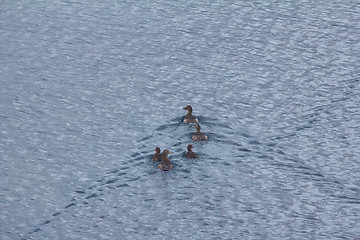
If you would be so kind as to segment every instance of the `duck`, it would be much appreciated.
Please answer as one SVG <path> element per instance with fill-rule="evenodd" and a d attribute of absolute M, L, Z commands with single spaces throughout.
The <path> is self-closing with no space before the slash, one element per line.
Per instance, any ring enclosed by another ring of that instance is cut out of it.
<path fill-rule="evenodd" d="M 207 135 L 203 134 L 205 133 L 200 132 L 201 127 L 200 126 L 200 125 L 196 123 L 194 127 L 196 128 L 197 132 L 193 134 L 192 139 L 192 140 L 197 141 L 204 141 L 208 139 Z"/>
<path fill-rule="evenodd" d="M 159 147 L 156 147 L 155 149 L 155 153 L 152 158 L 153 161 L 160 161 L 162 160 L 162 156 L 161 151 Z"/>
<path fill-rule="evenodd" d="M 187 151 L 185 157 L 187 158 L 194 159 L 192 158 L 197 158 L 199 157 L 195 154 L 196 153 L 192 151 L 193 145 L 189 144 L 187 147 L 188 153 Z"/>
<path fill-rule="evenodd" d="M 169 154 L 173 153 L 167 149 L 165 149 L 162 153 L 162 159 L 160 163 L 158 164 L 158 168 L 165 171 L 170 170 L 174 167 L 173 166 L 170 161 L 168 157 L 168 153 Z"/>
<path fill-rule="evenodd" d="M 189 105 L 187 105 L 187 106 L 183 108 L 183 109 L 188 111 L 187 115 L 186 113 L 184 120 L 182 121 L 187 124 L 192 123 L 198 123 L 199 121 L 196 117 L 192 115 L 192 111 L 193 111 L 192 107 Z"/>

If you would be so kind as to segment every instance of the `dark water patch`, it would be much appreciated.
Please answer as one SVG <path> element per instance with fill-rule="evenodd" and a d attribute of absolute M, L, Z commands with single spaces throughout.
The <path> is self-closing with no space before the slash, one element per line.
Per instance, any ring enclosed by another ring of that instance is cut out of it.
<path fill-rule="evenodd" d="M 120 170 L 116 169 L 112 169 L 114 170 L 110 170 L 104 174 L 107 174 L 105 175 L 112 174 L 116 173 Z"/>
<path fill-rule="evenodd" d="M 297 179 L 301 179 L 315 183 L 318 182 L 322 185 L 322 182 L 327 181 L 325 177 L 321 172 L 314 168 L 306 165 L 307 164 L 296 160 L 290 159 L 285 160 L 283 159 L 280 161 L 273 159 L 273 160 L 269 162 L 269 166 L 272 166 L 275 171 L 280 171 L 287 175 L 289 175 L 293 178 Z M 319 187 L 320 190 L 323 187 Z"/>
<path fill-rule="evenodd" d="M 241 163 L 244 161 L 240 158 L 245 158 L 249 157 L 249 155 L 245 155 L 237 154 L 239 155 L 234 155 L 235 160 L 236 158 L 235 163 Z"/>
<path fill-rule="evenodd" d="M 270 165 L 277 167 L 275 168 L 287 169 L 291 170 L 291 172 L 303 175 L 304 176 L 310 176 L 323 177 L 323 175 L 314 169 L 305 165 L 301 164 L 297 161 L 291 161 L 285 162 L 287 161 L 282 162 L 276 161 L 272 161 L 274 162 L 270 162 Z"/>
<path fill-rule="evenodd" d="M 87 188 L 89 189 L 90 190 L 91 190 L 97 187 L 99 185 L 93 185 Z"/>
<path fill-rule="evenodd" d="M 267 159 L 272 160 L 275 159 L 271 156 L 265 155 L 266 154 L 261 154 L 257 157 L 260 159 Z"/>
<path fill-rule="evenodd" d="M 64 209 L 66 209 L 77 205 L 75 203 L 71 203 L 64 207 Z"/>
<path fill-rule="evenodd" d="M 147 136 L 137 141 L 138 142 L 143 142 L 148 140 L 154 137 L 152 136 L 154 135 L 150 135 L 148 136 Z"/>
<path fill-rule="evenodd" d="M 280 162 L 274 162 L 270 164 L 274 166 L 277 168 L 287 168 L 291 169 L 295 166 L 293 164 Z"/>
<path fill-rule="evenodd" d="M 177 171 L 178 171 L 185 174 L 189 174 L 191 171 L 190 172 L 189 168 L 185 168 L 182 166 L 184 166 L 182 163 L 181 165 L 177 165 Z M 185 175 L 184 178 L 187 178 Z"/>
<path fill-rule="evenodd" d="M 141 151 L 140 150 L 140 154 L 145 155 L 143 154 L 148 154 L 148 149 L 145 150 Z"/>
<path fill-rule="evenodd" d="M 213 141 L 226 145 L 232 145 L 237 147 L 241 147 L 242 146 L 239 142 L 232 140 L 228 139 L 228 137 L 219 135 L 220 134 L 209 134 L 210 136 L 209 135 L 208 141 Z M 210 138 L 211 135 L 211 140 Z"/>
<path fill-rule="evenodd" d="M 151 165 L 153 166 L 151 166 L 146 170 L 145 170 L 144 174 L 147 176 L 149 176 L 157 174 L 158 170 L 159 170 L 158 167 L 159 162 L 156 162 Z"/>
<path fill-rule="evenodd" d="M 164 131 L 170 128 L 174 128 L 173 129 L 181 125 L 180 123 L 173 123 L 171 124 L 166 124 L 162 125 L 159 127 L 154 130 L 156 131 L 160 131 L 158 132 L 163 131 Z"/>
<path fill-rule="evenodd" d="M 282 155 L 286 155 L 287 154 L 283 151 L 279 149 L 275 152 Z"/>
<path fill-rule="evenodd" d="M 100 183 L 104 181 L 105 179 L 106 181 L 106 177 L 105 176 L 100 179 L 96 180 L 96 183 Z"/>
<path fill-rule="evenodd" d="M 140 177 L 136 177 L 134 178 L 128 179 L 125 181 L 130 182 L 135 181 L 140 179 Z"/>
<path fill-rule="evenodd" d="M 54 217 L 61 215 L 61 212 L 57 212 L 52 215 Z"/>
<path fill-rule="evenodd" d="M 312 171 L 313 170 L 304 171 L 304 169 L 301 170 L 294 170 L 294 173 L 300 174 L 304 177 L 307 176 L 316 177 L 323 178 L 324 176 L 320 173 Z M 313 180 L 316 180 L 312 178 L 310 178 Z M 301 169 L 301 167 L 299 168 Z"/>
<path fill-rule="evenodd" d="M 153 198 L 145 198 L 144 201 L 147 202 L 153 202 L 156 200 Z"/>
<path fill-rule="evenodd" d="M 298 128 L 297 126 L 296 131 L 301 131 L 307 129 L 309 129 L 315 126 L 311 125 L 304 125 L 299 127 Z M 312 121 L 311 124 L 313 123 Z"/>
<path fill-rule="evenodd" d="M 131 167 L 127 165 L 120 167 L 119 170 L 120 171 L 125 173 L 127 173 L 123 171 L 126 170 L 127 170 Z M 127 163 L 126 161 L 125 164 L 129 164 L 130 162 L 129 163 L 130 159 Z"/>
<path fill-rule="evenodd" d="M 309 171 L 313 171 L 315 170 L 310 167 L 303 165 L 296 165 L 295 168 L 298 169 L 303 170 L 308 172 Z"/>
<path fill-rule="evenodd" d="M 135 159 L 127 160 L 129 161 L 124 164 L 129 164 L 133 165 L 136 164 L 137 161 L 138 163 L 145 159 L 152 158 L 152 155 L 140 155 L 139 153 L 138 157 L 134 158 Z"/>
<path fill-rule="evenodd" d="M 207 156 L 206 158 L 205 156 L 206 162 L 206 163 L 213 164 L 217 164 L 222 162 L 224 160 L 221 160 L 217 158 Z"/>
<path fill-rule="evenodd" d="M 254 145 L 258 145 L 262 144 L 258 141 L 256 140 L 252 140 L 248 142 L 249 144 Z"/>
<path fill-rule="evenodd" d="M 138 152 L 136 152 L 130 155 L 132 156 L 130 157 L 134 158 L 140 155 L 140 153 Z"/>
<path fill-rule="evenodd" d="M 196 117 L 199 119 L 199 124 L 204 123 L 210 123 L 219 122 L 219 119 L 206 116 L 197 115 Z"/>
<path fill-rule="evenodd" d="M 184 143 L 180 142 L 178 142 L 174 144 L 173 143 L 172 147 L 176 147 L 182 145 Z"/>
<path fill-rule="evenodd" d="M 143 164 L 143 161 L 137 161 L 136 163 L 136 160 L 146 160 L 149 158 L 140 157 L 142 158 L 135 159 L 134 164 L 133 162 L 132 167 L 137 167 Z"/>
<path fill-rule="evenodd" d="M 146 144 L 144 144 L 140 146 L 139 149 L 139 150 L 142 149 L 147 149 L 148 147 L 148 145 Z M 155 150 L 155 147 L 154 148 Z"/>
<path fill-rule="evenodd" d="M 251 138 L 252 136 L 248 134 L 244 133 L 241 133 L 239 134 L 245 138 Z"/>
<path fill-rule="evenodd" d="M 175 117 L 177 118 L 173 118 L 169 120 L 171 123 L 175 123 L 178 124 L 183 122 L 184 117 Z"/>
<path fill-rule="evenodd" d="M 360 204 L 360 200 L 356 199 L 357 200 L 353 200 L 343 201 L 343 203 L 354 205 L 355 205 L 359 206 Z"/>
<path fill-rule="evenodd" d="M 59 134 L 52 132 L 42 130 L 39 130 L 35 131 L 35 134 L 39 134 L 48 136 L 57 137 L 59 136 Z"/>
<path fill-rule="evenodd" d="M 52 222 L 50 221 L 52 220 L 47 220 L 43 223 L 42 224 L 42 225 L 46 225 Z"/>
<path fill-rule="evenodd" d="M 242 147 L 242 148 L 237 149 L 242 152 L 252 152 L 250 149 Z"/>
<path fill-rule="evenodd" d="M 109 180 L 104 184 L 111 184 L 116 182 L 120 179 L 118 178 L 114 178 L 116 179 Z"/>
<path fill-rule="evenodd" d="M 220 162 L 223 164 L 221 165 L 227 166 L 231 166 L 232 164 L 228 162 L 224 161 Z"/>
<path fill-rule="evenodd" d="M 333 195 L 337 200 L 343 203 L 350 204 L 354 204 L 359 206 L 360 208 L 360 196 L 356 196 L 352 197 L 348 196 L 341 194 L 343 195 Z"/>
<path fill-rule="evenodd" d="M 265 145 L 269 147 L 274 147 L 278 144 L 276 142 L 272 142 L 270 143 L 266 143 Z"/>
<path fill-rule="evenodd" d="M 360 196 L 360 188 L 354 187 L 348 187 L 349 190 L 354 192 Z"/>
<path fill-rule="evenodd" d="M 206 121 L 202 121 L 198 123 L 201 127 L 204 126 L 214 129 L 215 129 L 220 132 L 223 132 L 224 130 L 225 129 L 230 130 L 232 131 L 228 133 L 233 133 L 233 129 L 228 125 L 224 123 L 219 122 L 218 119 L 216 122 L 214 118 L 212 121 L 208 121 L 210 120 L 206 118 Z M 189 126 L 194 126 L 194 124 L 189 124 Z"/>
<path fill-rule="evenodd" d="M 118 188 L 129 187 L 130 185 L 126 183 L 118 185 L 115 187 Z"/>
<path fill-rule="evenodd" d="M 192 199 L 191 198 L 191 196 L 181 195 L 183 196 L 176 196 L 175 195 L 174 200 L 180 201 L 184 201 Z M 184 212 L 185 214 L 189 212 L 189 210 L 183 210 L 183 214 Z"/>
<path fill-rule="evenodd" d="M 99 196 L 99 194 L 95 193 L 93 193 L 84 198 L 88 200 L 89 199 L 94 198 Z"/>
<path fill-rule="evenodd" d="M 30 233 L 36 233 L 41 231 L 41 228 L 37 228 Z"/>
<path fill-rule="evenodd" d="M 9 119 L 11 118 L 9 117 L 4 115 L 0 115 L 0 118 Z"/>
<path fill-rule="evenodd" d="M 207 125 L 214 127 L 218 127 L 227 129 L 232 130 L 233 130 L 231 127 L 223 123 L 212 123 L 214 122 L 210 123 Z M 232 133 L 234 132 L 229 132 Z"/>
<path fill-rule="evenodd" d="M 85 189 L 78 189 L 80 190 L 76 190 L 75 193 L 81 194 L 85 194 L 86 193 Z"/>
<path fill-rule="evenodd" d="M 192 138 L 192 135 L 196 132 L 192 132 L 190 133 L 183 133 L 180 137 L 179 135 L 178 139 L 182 139 L 184 141 L 190 141 L 188 140 L 193 141 L 191 138 Z"/>
<path fill-rule="evenodd" d="M 183 156 L 183 152 L 185 151 L 181 148 L 173 150 L 173 154 L 170 155 L 170 160 L 174 159 L 178 159 L 177 160 L 182 158 Z"/>

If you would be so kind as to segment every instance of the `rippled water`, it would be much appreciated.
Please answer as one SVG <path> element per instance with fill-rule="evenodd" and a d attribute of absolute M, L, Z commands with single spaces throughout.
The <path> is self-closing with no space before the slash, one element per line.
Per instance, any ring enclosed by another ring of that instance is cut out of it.
<path fill-rule="evenodd" d="M 360 239 L 360 86 L 360 71 L 360 5 L 355 1 L 197 1 L 104 1 L 24 1 L 2 1 L 0 9 L 0 159 L 0 239 L 279 239 Z M 191 104 L 204 132 L 210 136 L 208 142 L 192 142 L 193 126 L 181 123 L 186 104 Z M 156 146 L 174 151 L 170 158 L 175 167 L 172 171 L 162 173 L 150 159 Z M 201 157 L 195 160 L 184 159 L 184 153 L 188 143 L 194 144 L 194 151 Z"/>

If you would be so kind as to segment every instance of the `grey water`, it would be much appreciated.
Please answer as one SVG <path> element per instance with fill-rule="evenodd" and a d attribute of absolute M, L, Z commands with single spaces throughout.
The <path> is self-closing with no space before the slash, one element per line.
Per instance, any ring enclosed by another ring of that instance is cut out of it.
<path fill-rule="evenodd" d="M 0 239 L 311 239 L 360 239 L 360 3 L 352 0 L 317 1 L 304 0 L 266 1 L 92 1 L 68 0 L 58 1 L 3 0 L 0 4 Z M 191 104 L 203 130 L 210 138 L 205 142 L 192 142 L 191 137 L 195 127 L 180 122 L 186 113 L 182 108 Z M 155 147 L 172 150 L 170 159 L 174 165 L 174 170 L 162 172 L 151 159 Z M 191 143 L 200 158 L 194 160 L 184 159 L 185 147 Z"/>

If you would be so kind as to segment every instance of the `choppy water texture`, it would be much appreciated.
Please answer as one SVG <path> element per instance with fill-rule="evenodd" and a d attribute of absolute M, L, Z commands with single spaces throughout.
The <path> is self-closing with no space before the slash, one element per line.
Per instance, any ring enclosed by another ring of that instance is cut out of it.
<path fill-rule="evenodd" d="M 5 1 L 0 3 L 0 165 L 0 239 L 294 239 L 360 239 L 360 85 L 360 4 L 356 1 L 80 1 Z M 186 112 L 181 108 L 189 104 L 194 106 L 194 115 L 199 117 L 203 131 L 209 135 L 208 142 L 192 142 L 193 126 L 182 124 L 181 120 Z M 162 173 L 150 159 L 156 146 L 174 151 L 170 158 L 176 168 Z M 194 160 L 184 159 L 184 153 L 188 143 L 194 144 L 194 151 L 201 157 Z"/>

